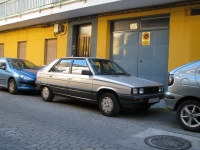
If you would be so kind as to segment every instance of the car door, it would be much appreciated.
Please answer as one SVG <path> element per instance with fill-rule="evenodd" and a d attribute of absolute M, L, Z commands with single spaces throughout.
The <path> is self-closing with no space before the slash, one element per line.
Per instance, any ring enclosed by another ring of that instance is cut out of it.
<path fill-rule="evenodd" d="M 0 85 L 2 86 L 6 86 L 6 81 L 8 77 L 8 73 L 6 69 L 7 68 L 6 61 L 4 59 L 0 59 Z"/>
<path fill-rule="evenodd" d="M 92 82 L 92 77 L 88 75 L 82 75 L 82 70 L 89 70 L 88 64 L 87 63 L 85 59 L 74 59 L 72 66 L 71 72 L 72 73 L 67 76 L 69 77 L 68 84 L 68 95 L 75 98 L 78 98 L 86 100 L 91 100 Z"/>
<path fill-rule="evenodd" d="M 47 81 L 49 86 L 53 93 L 54 93 L 65 96 L 67 95 L 68 78 L 68 74 L 71 66 L 71 61 L 73 60 L 69 59 L 63 59 L 59 61 L 49 72 L 47 77 Z"/>

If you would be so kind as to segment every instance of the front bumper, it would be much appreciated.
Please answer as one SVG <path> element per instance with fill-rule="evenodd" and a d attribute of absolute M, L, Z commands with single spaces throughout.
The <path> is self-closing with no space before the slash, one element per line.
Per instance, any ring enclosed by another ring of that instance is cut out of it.
<path fill-rule="evenodd" d="M 20 90 L 39 90 L 39 88 L 35 85 L 35 81 L 19 81 L 17 85 L 19 91 Z"/>
<path fill-rule="evenodd" d="M 147 106 L 152 105 L 159 102 L 160 100 L 164 98 L 164 93 L 157 93 L 159 94 L 143 95 L 139 95 L 135 96 L 135 95 L 130 96 L 124 95 L 118 95 L 120 100 L 121 106 L 124 108 L 141 108 Z"/>
<path fill-rule="evenodd" d="M 184 96 L 176 94 L 175 93 L 167 92 L 166 92 L 164 96 L 165 101 L 166 103 L 166 107 L 172 110 L 175 110 L 175 107 L 177 103 L 179 100 L 180 99 Z"/>

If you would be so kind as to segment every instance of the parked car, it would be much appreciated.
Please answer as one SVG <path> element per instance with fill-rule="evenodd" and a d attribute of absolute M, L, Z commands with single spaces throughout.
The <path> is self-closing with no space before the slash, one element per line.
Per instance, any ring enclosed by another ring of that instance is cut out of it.
<path fill-rule="evenodd" d="M 162 84 L 132 76 L 122 69 L 118 64 L 111 60 L 106 59 L 78 57 L 71 57 L 67 58 L 63 58 L 55 60 L 37 73 L 37 77 L 36 84 L 41 89 L 41 93 L 43 100 L 49 102 L 53 100 L 55 94 L 64 96 L 91 103 L 98 104 L 101 111 L 103 115 L 110 116 L 114 116 L 118 114 L 121 108 L 133 108 L 148 109 L 152 105 L 159 102 L 164 96 L 164 89 Z"/>
<path fill-rule="evenodd" d="M 175 69 L 169 72 L 169 76 L 168 89 L 165 95 L 166 106 L 171 109 L 175 111 L 177 111 L 177 118 L 180 124 L 185 130 L 194 131 L 200 131 L 200 60 L 182 66 Z"/>
<path fill-rule="evenodd" d="M 36 90 L 38 89 L 36 85 L 35 85 L 37 70 L 38 72 L 38 67 L 30 61 L 16 58 L 0 58 L 0 87 L 8 88 L 8 91 L 12 94 L 17 94 L 19 90 Z"/>

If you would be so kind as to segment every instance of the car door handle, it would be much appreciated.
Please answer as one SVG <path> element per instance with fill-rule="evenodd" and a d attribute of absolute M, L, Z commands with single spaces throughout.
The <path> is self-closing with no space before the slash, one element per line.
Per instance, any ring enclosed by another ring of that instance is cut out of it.
<path fill-rule="evenodd" d="M 52 75 L 48 76 L 51 77 L 52 77 Z"/>
<path fill-rule="evenodd" d="M 142 62 L 142 60 L 138 60 L 138 62 Z"/>

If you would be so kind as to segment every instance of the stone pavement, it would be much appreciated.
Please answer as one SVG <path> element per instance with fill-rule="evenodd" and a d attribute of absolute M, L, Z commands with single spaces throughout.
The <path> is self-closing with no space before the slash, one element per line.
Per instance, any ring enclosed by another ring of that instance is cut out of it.
<path fill-rule="evenodd" d="M 200 133 L 189 132 L 182 129 L 177 122 L 175 112 L 172 112 L 166 109 L 160 109 L 157 107 L 153 107 L 147 111 L 138 111 L 140 110 L 129 111 L 123 110 L 117 117 L 106 117 L 102 115 L 97 106 L 90 104 L 75 101 L 60 97 L 55 97 L 54 101 L 50 103 L 43 101 L 39 94 L 35 93 L 21 93 L 18 95 L 12 95 L 7 92 L 7 90 L 0 89 L 0 150 L 69 150 L 102 150 L 106 149 L 111 150 L 140 150 L 142 149 L 155 150 L 155 148 L 149 146 L 144 143 L 144 139 L 149 136 L 156 135 L 171 135 L 183 138 L 191 142 L 192 146 L 190 150 L 200 150 Z"/>

